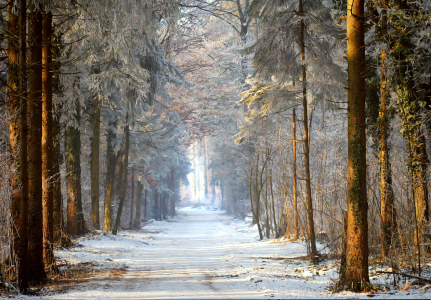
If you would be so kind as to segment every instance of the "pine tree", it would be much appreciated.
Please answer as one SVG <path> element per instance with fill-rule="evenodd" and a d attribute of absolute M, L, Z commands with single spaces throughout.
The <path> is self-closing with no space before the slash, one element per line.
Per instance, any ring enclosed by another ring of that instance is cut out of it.
<path fill-rule="evenodd" d="M 20 225 L 20 208 L 19 175 L 19 162 L 20 126 L 19 106 L 20 106 L 18 93 L 19 81 L 19 59 L 18 36 L 18 16 L 16 13 L 16 8 L 14 4 L 8 4 L 8 27 L 7 31 L 8 41 L 8 91 L 7 93 L 9 105 L 9 118 L 10 116 L 9 129 L 10 153 L 11 169 L 14 173 L 12 176 L 12 211 L 13 225 L 12 230 L 14 238 L 13 241 L 13 249 L 11 249 L 11 255 L 16 255 L 19 247 L 19 234 L 17 230 Z"/>
<path fill-rule="evenodd" d="M 347 4 L 347 49 L 348 71 L 348 192 L 347 205 L 348 209 L 347 224 L 347 233 L 346 266 L 344 274 L 344 278 L 340 278 L 340 283 L 346 288 L 355 291 L 361 291 L 368 288 L 369 279 L 368 270 L 368 234 L 367 211 L 368 205 L 367 201 L 366 176 L 366 147 L 365 124 L 365 55 L 364 28 L 364 1 L 355 1 L 349 0 Z"/>
<path fill-rule="evenodd" d="M 126 118 L 126 122 L 125 129 L 124 129 L 126 137 L 125 136 L 124 153 L 124 164 L 122 178 L 122 185 L 121 196 L 119 205 L 116 218 L 112 232 L 115 236 L 117 234 L 120 224 L 123 207 L 126 195 L 127 182 L 128 164 L 129 154 L 130 136 L 129 123 L 128 125 L 129 119 L 129 115 L 127 112 Z"/>
<path fill-rule="evenodd" d="M 29 219 L 28 212 L 29 199 L 28 164 L 27 157 L 28 135 L 27 110 L 27 34 L 27 4 L 26 0 L 20 0 L 19 21 L 19 62 L 20 68 L 19 72 L 20 116 L 20 136 L 21 138 L 19 152 L 19 160 L 20 164 L 19 168 L 20 180 L 22 186 L 20 193 L 20 220 L 19 233 L 20 239 L 18 255 L 18 277 L 18 288 L 22 294 L 26 294 L 28 289 L 28 272 L 29 268 L 28 263 L 28 223 Z"/>
<path fill-rule="evenodd" d="M 43 183 L 42 187 L 43 191 L 43 241 L 45 266 L 51 269 L 54 260 L 53 247 L 54 230 L 53 215 L 53 191 L 52 182 L 54 174 L 53 157 L 53 111 L 52 98 L 53 94 L 52 79 L 52 12 L 42 11 L 43 17 L 42 25 L 43 29 L 42 38 L 42 177 Z"/>
<path fill-rule="evenodd" d="M 100 102 L 95 98 L 94 105 L 93 130 L 92 144 L 91 161 L 91 217 L 92 223 L 95 229 L 100 229 L 99 212 L 99 181 L 100 177 L 99 174 L 100 164 L 99 160 L 100 152 L 100 129 L 101 115 Z"/>
<path fill-rule="evenodd" d="M 104 217 L 104 230 L 109 232 L 111 229 L 112 216 L 111 215 L 112 202 L 114 191 L 114 187 L 116 171 L 117 158 L 114 152 L 113 144 L 115 137 L 115 133 L 114 129 L 116 122 L 109 122 L 106 135 L 107 137 L 107 153 L 106 151 L 107 167 L 105 190 Z"/>
<path fill-rule="evenodd" d="M 380 193 L 382 228 L 382 253 L 383 257 L 388 257 L 390 248 L 392 243 L 392 238 L 396 233 L 397 227 L 395 202 L 392 184 L 392 175 L 389 157 L 389 150 L 388 141 L 389 131 L 388 100 L 389 96 L 388 89 L 388 83 L 387 72 L 388 70 L 386 54 L 386 49 L 381 49 L 381 76 L 380 99 L 380 114 L 378 122 L 379 122 L 380 142 L 379 146 L 380 162 L 380 176 L 381 180 L 380 187 Z M 381 14 L 381 25 L 380 36 L 385 40 L 387 33 L 387 0 L 382 1 Z"/>
<path fill-rule="evenodd" d="M 46 278 L 43 259 L 43 232 L 42 185 L 42 84 L 42 12 L 33 3 L 30 7 L 29 24 L 29 58 L 30 64 L 29 68 L 28 91 L 28 108 L 30 124 L 30 134 L 28 154 L 29 168 L 29 253 L 29 280 L 39 282 Z"/>
<path fill-rule="evenodd" d="M 293 185 L 294 217 L 294 234 L 295 240 L 299 238 L 298 212 L 297 193 L 297 171 L 296 150 L 296 113 L 294 108 L 292 111 L 292 130 L 293 134 L 292 139 L 293 166 Z"/>

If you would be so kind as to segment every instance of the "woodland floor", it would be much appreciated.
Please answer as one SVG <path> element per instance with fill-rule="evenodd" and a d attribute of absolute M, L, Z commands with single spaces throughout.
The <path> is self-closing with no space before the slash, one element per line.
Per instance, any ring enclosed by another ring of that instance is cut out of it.
<path fill-rule="evenodd" d="M 431 298 L 431 286 L 411 286 L 407 291 L 399 291 L 406 285 L 401 281 L 399 289 L 389 286 L 392 280 L 388 276 L 372 277 L 372 282 L 383 291 L 373 294 L 331 293 L 329 288 L 337 277 L 337 261 L 325 261 L 315 266 L 299 258 L 307 253 L 303 243 L 274 240 L 258 241 L 256 228 L 224 214 L 224 212 L 203 207 L 178 209 L 178 216 L 171 220 L 161 222 L 155 221 L 136 231 L 122 231 L 116 236 L 108 234 L 94 234 L 78 239 L 74 247 L 64 250 L 55 251 L 64 270 L 72 270 L 70 274 L 77 274 L 76 270 L 83 270 L 81 278 L 63 278 L 39 291 L 39 296 L 18 296 L 23 299 L 153 299 L 227 298 L 266 299 L 289 298 L 398 298 Z"/>

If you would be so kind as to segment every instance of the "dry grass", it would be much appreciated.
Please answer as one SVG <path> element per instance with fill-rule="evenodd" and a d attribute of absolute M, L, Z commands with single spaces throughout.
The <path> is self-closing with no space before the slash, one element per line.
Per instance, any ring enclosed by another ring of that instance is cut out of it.
<path fill-rule="evenodd" d="M 59 273 L 53 276 L 49 280 L 37 294 L 42 294 L 47 295 L 47 293 L 51 295 L 53 294 L 64 293 L 73 288 L 89 283 L 95 279 L 102 280 L 107 279 L 114 280 L 123 275 L 126 271 L 126 265 L 119 268 L 94 268 L 94 264 L 90 262 L 82 263 L 75 265 L 70 265 L 65 268 L 60 270 Z"/>
<path fill-rule="evenodd" d="M 44 283 L 36 286 L 32 286 L 29 291 L 29 294 L 39 296 L 56 295 L 54 294 L 66 293 L 68 290 L 91 283 L 94 279 L 98 279 L 98 281 L 119 279 L 127 271 L 127 267 L 123 266 L 118 268 L 96 268 L 93 262 L 85 262 L 84 263 L 74 264 L 75 265 L 64 264 L 60 265 L 61 268 L 54 274 L 50 274 L 47 281 Z M 0 288 L 0 296 L 16 296 L 17 292 L 12 288 Z"/>

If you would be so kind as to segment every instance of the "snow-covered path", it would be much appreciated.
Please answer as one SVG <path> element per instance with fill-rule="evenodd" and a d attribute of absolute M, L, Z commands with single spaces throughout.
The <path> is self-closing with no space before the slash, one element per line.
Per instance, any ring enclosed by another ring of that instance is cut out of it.
<path fill-rule="evenodd" d="M 326 289 L 335 276 L 336 265 L 332 262 L 327 262 L 314 267 L 308 262 L 287 259 L 305 254 L 304 245 L 297 243 L 284 243 L 272 240 L 268 241 L 257 241 L 257 231 L 243 222 L 235 220 L 219 211 L 214 211 L 203 208 L 185 208 L 178 211 L 178 216 L 174 220 L 150 223 L 139 231 L 122 231 L 118 236 L 108 235 L 96 235 L 78 240 L 80 246 L 71 249 L 58 251 L 55 255 L 71 263 L 94 261 L 96 268 L 116 268 L 127 265 L 127 271 L 121 277 L 103 278 L 94 277 L 84 284 L 69 290 L 65 293 L 44 297 L 54 299 L 191 299 L 240 298 L 245 299 L 345 297 L 368 298 L 365 294 L 346 293 L 333 295 Z M 404 292 L 395 294 L 380 294 L 378 298 L 423 297 L 423 293 L 411 293 Z"/>
<path fill-rule="evenodd" d="M 134 232 L 121 233 L 126 240 L 122 242 L 124 250 L 114 249 L 120 245 L 105 246 L 98 245 L 97 240 L 89 240 L 92 247 L 105 248 L 108 252 L 101 251 L 99 261 L 109 259 L 128 266 L 128 272 L 118 281 L 95 282 L 95 284 L 70 291 L 66 294 L 53 296 L 59 299 L 78 298 L 82 299 L 95 298 L 113 299 L 154 298 L 160 299 L 167 298 L 246 298 L 258 296 L 248 286 L 249 281 L 241 284 L 232 276 L 237 276 L 235 262 L 229 260 L 230 254 L 235 253 L 240 243 L 250 241 L 250 234 L 241 235 L 239 231 L 232 230 L 229 219 L 219 211 L 211 211 L 202 208 L 179 210 L 177 220 L 170 222 L 156 222 L 145 227 L 144 233 Z M 112 257 L 116 250 L 122 253 Z M 80 241 L 85 247 L 86 241 Z M 94 256 L 86 259 L 95 260 Z M 149 233 L 157 233 L 149 237 Z M 106 244 L 102 238 L 101 243 Z"/>

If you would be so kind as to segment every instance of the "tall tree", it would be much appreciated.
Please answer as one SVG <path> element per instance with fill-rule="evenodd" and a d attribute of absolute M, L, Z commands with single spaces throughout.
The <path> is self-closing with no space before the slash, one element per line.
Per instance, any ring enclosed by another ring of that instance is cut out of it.
<path fill-rule="evenodd" d="M 346 267 L 344 275 L 340 282 L 348 289 L 355 291 L 361 291 L 368 287 L 369 280 L 368 269 L 368 236 L 366 178 L 366 147 L 365 124 L 365 54 L 364 31 L 364 1 L 347 0 L 347 49 L 348 71 L 348 192 L 347 205 L 348 209 L 347 226 L 347 240 Z"/>
<path fill-rule="evenodd" d="M 17 231 L 20 225 L 20 197 L 19 166 L 19 153 L 20 133 L 19 98 L 18 94 L 19 80 L 19 57 L 18 34 L 18 16 L 16 13 L 16 6 L 11 2 L 8 6 L 8 28 L 7 32 L 8 40 L 8 89 L 9 115 L 10 119 L 9 126 L 9 133 L 11 161 L 12 179 L 12 210 L 13 226 L 12 230 L 14 238 L 12 245 L 14 246 L 10 254 L 16 255 L 19 245 L 19 234 Z"/>
<path fill-rule="evenodd" d="M 100 229 L 99 212 L 99 199 L 100 195 L 99 186 L 99 181 L 100 177 L 99 174 L 100 164 L 99 160 L 100 152 L 100 131 L 101 113 L 100 102 L 96 95 L 94 102 L 93 132 L 92 142 L 91 163 L 91 217 L 92 223 L 95 229 Z"/>
<path fill-rule="evenodd" d="M 62 235 L 64 230 L 63 215 L 63 203 L 61 185 L 61 176 L 60 167 L 62 163 L 63 159 L 63 155 L 61 151 L 61 145 L 62 137 L 61 132 L 60 117 L 61 115 L 59 111 L 53 121 L 53 172 L 54 174 L 52 179 L 53 199 L 53 221 L 54 237 L 54 241 L 59 241 Z"/>
<path fill-rule="evenodd" d="M 297 171 L 296 150 L 296 112 L 295 107 L 292 111 L 292 130 L 293 134 L 292 138 L 293 160 L 292 165 L 293 163 L 293 185 L 294 217 L 294 235 L 295 239 L 299 238 L 298 212 L 297 197 Z"/>
<path fill-rule="evenodd" d="M 29 167 L 29 268 L 29 280 L 38 282 L 42 280 L 46 277 L 43 260 L 43 229 L 42 194 L 42 109 L 42 11 L 33 4 L 30 6 L 29 25 L 29 60 L 30 64 L 29 69 L 28 92 L 28 108 L 30 124 L 30 135 L 28 155 Z"/>
<path fill-rule="evenodd" d="M 60 121 L 62 110 L 62 106 L 60 103 L 53 112 L 52 139 L 53 137 L 53 169 L 54 174 L 52 179 L 53 201 L 53 217 L 54 241 L 59 242 L 64 235 L 63 210 L 63 202 L 61 184 L 61 176 L 60 167 L 63 161 L 63 153 L 61 148 L 62 138 L 62 133 Z M 51 52 L 52 58 L 51 69 L 53 74 L 52 85 L 53 92 L 59 96 L 63 95 L 62 94 L 60 82 L 59 71 L 61 66 L 60 63 L 61 51 L 60 47 L 61 43 L 61 35 L 53 33 L 51 40 Z"/>
<path fill-rule="evenodd" d="M 52 81 L 52 12 L 43 11 L 43 15 L 42 54 L 42 177 L 43 183 L 42 187 L 43 191 L 43 238 L 44 256 L 45 266 L 51 267 L 54 259 L 53 250 L 53 237 L 54 233 L 53 226 L 53 189 L 51 184 L 54 175 L 53 160 L 53 112 L 52 96 L 53 96 Z"/>
<path fill-rule="evenodd" d="M 203 145 L 204 149 L 203 154 L 204 180 L 204 191 L 205 199 L 207 202 L 208 198 L 208 183 L 209 185 L 208 177 L 209 173 L 208 171 L 208 167 L 207 148 L 207 140 L 205 135 Z"/>
<path fill-rule="evenodd" d="M 104 217 L 104 231 L 111 231 L 111 224 L 112 220 L 111 211 L 112 201 L 114 190 L 114 186 L 116 170 L 116 164 L 117 160 L 114 151 L 113 146 L 113 142 L 115 138 L 115 131 L 113 127 L 115 127 L 116 122 L 109 122 L 106 135 L 107 137 L 107 153 L 106 151 L 107 167 L 105 190 Z"/>
<path fill-rule="evenodd" d="M 134 199 L 134 195 L 135 177 L 135 169 L 133 165 L 132 167 L 131 185 L 131 203 L 130 208 L 131 206 L 130 223 L 130 228 L 133 228 L 133 213 Z"/>
<path fill-rule="evenodd" d="M 380 200 L 381 204 L 382 240 L 382 253 L 383 257 L 387 257 L 392 243 L 392 236 L 395 235 L 397 229 L 396 218 L 396 212 L 394 195 L 392 185 L 392 175 L 389 157 L 389 148 L 388 144 L 389 128 L 389 118 L 387 110 L 388 102 L 388 85 L 387 70 L 388 70 L 386 54 L 386 49 L 381 49 L 381 75 L 379 123 L 380 141 L 379 150 L 380 158 Z M 383 0 L 381 10 L 381 30 L 380 35 L 382 39 L 385 39 L 387 34 L 387 1 Z"/>
<path fill-rule="evenodd" d="M 303 141 L 304 157 L 305 179 L 305 191 L 307 207 L 308 225 L 308 237 L 310 241 L 310 257 L 313 261 L 317 261 L 317 251 L 315 237 L 313 205 L 312 201 L 311 190 L 310 160 L 310 139 L 308 119 L 307 87 L 307 77 L 305 51 L 305 42 L 304 38 L 305 32 L 305 25 L 304 20 L 301 19 L 300 24 L 300 43 L 302 63 L 302 97 L 303 115 L 304 137 Z M 299 14 L 304 15 L 302 0 L 299 1 Z"/>
<path fill-rule="evenodd" d="M 19 64 L 20 68 L 19 73 L 20 114 L 20 136 L 21 138 L 19 151 L 19 169 L 21 186 L 20 195 L 20 224 L 19 229 L 20 241 L 18 255 L 18 288 L 22 294 L 26 294 L 28 287 L 28 229 L 28 213 L 29 197 L 27 147 L 28 143 L 27 103 L 27 34 L 27 4 L 26 0 L 20 0 L 19 21 Z"/>
<path fill-rule="evenodd" d="M 129 153 L 130 136 L 129 123 L 129 115 L 128 112 L 126 116 L 125 135 L 126 133 L 124 148 L 124 166 L 122 180 L 122 185 L 121 196 L 119 205 L 116 218 L 112 232 L 115 236 L 117 234 L 120 224 L 123 207 L 126 195 L 127 183 L 127 177 Z"/>
<path fill-rule="evenodd" d="M 419 79 L 421 75 L 415 74 L 415 70 L 422 63 L 418 54 L 419 49 L 414 45 L 413 41 L 420 32 L 421 25 L 424 21 L 423 17 L 426 16 L 420 8 L 419 3 L 402 0 L 395 2 L 394 8 L 390 11 L 390 33 L 391 50 L 388 54 L 396 63 L 393 73 L 392 78 L 397 96 L 397 108 L 401 121 L 401 133 L 406 141 L 408 161 L 406 165 L 409 172 L 410 182 L 413 191 L 415 228 L 414 232 L 418 255 L 418 260 L 426 238 L 425 234 L 430 218 L 428 187 L 428 179 L 427 170 L 429 165 L 429 161 L 426 149 L 426 142 L 424 134 L 424 117 L 422 113 L 423 107 L 422 101 L 426 100 L 425 90 L 422 83 Z M 420 272 L 420 262 L 419 264 L 419 274 Z"/>

